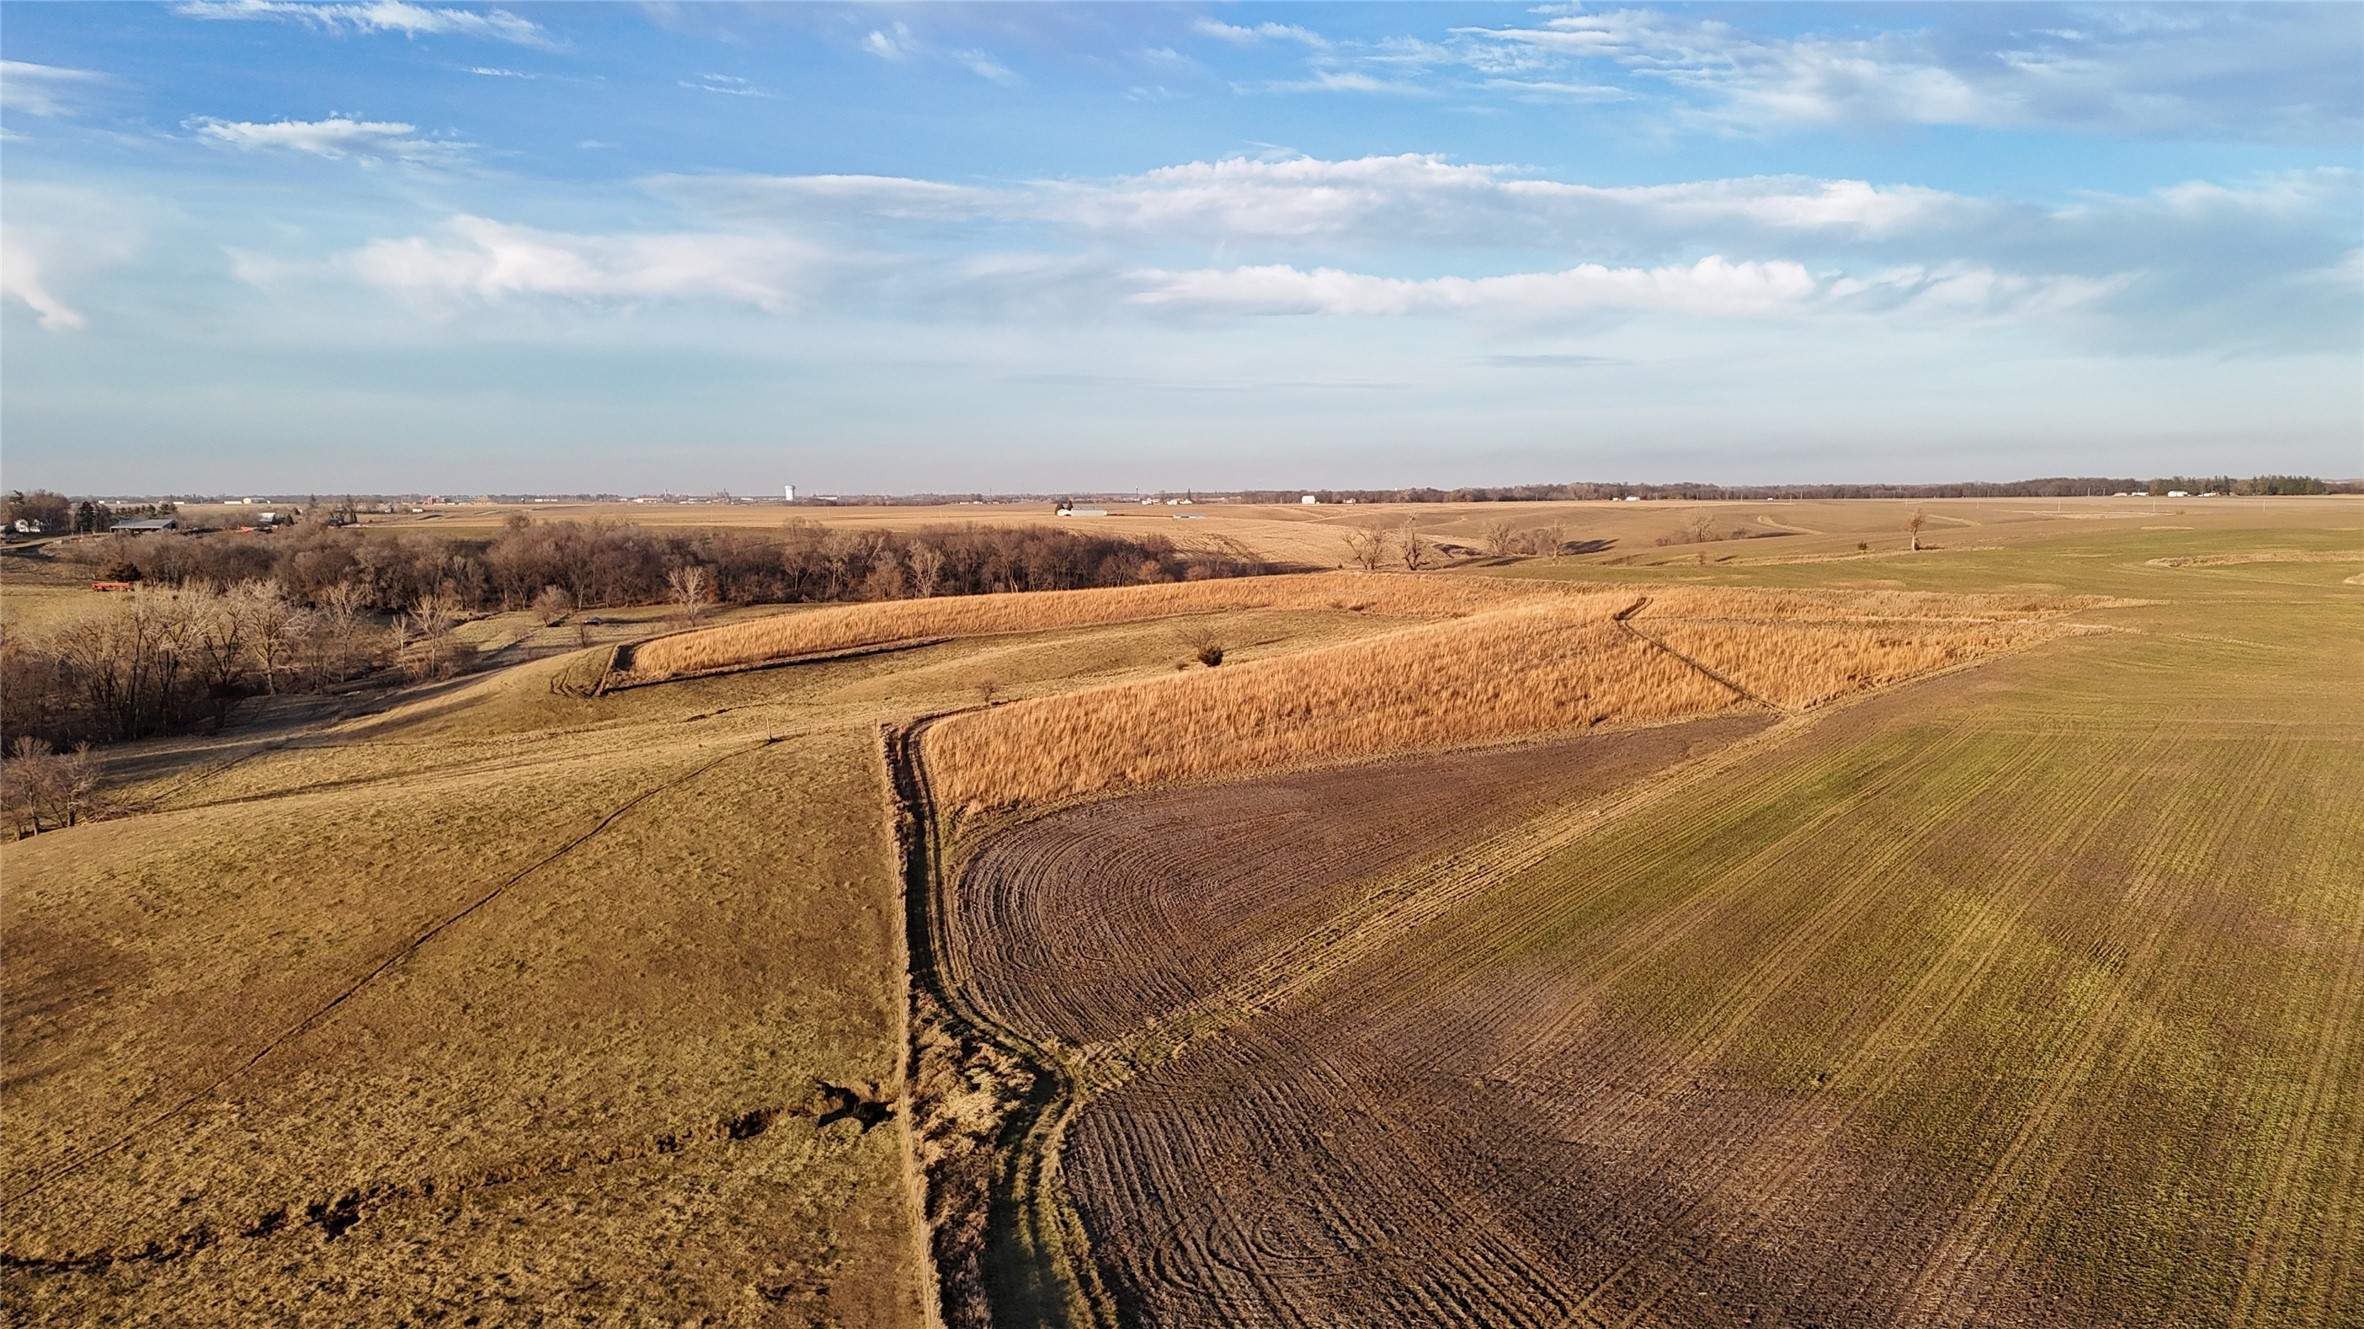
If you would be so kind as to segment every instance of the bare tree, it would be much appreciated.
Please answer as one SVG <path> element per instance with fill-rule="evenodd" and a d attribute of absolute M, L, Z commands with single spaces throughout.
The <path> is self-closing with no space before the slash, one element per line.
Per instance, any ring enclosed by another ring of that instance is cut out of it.
<path fill-rule="evenodd" d="M 452 633 L 465 616 L 457 596 L 447 591 L 438 590 L 421 596 L 415 601 L 407 624 L 417 640 L 419 658 L 415 666 L 420 677 L 432 679 L 445 677 L 457 666 L 458 644 Z"/>
<path fill-rule="evenodd" d="M 1528 531 L 1527 540 L 1529 551 L 1537 555 L 1557 556 L 1565 545 L 1565 528 L 1562 522 L 1552 519 Z"/>
<path fill-rule="evenodd" d="M 945 560 L 944 555 L 933 544 L 917 543 L 908 551 L 909 583 L 914 595 L 924 598 L 936 595 L 941 586 Z"/>
<path fill-rule="evenodd" d="M 1905 521 L 1905 528 L 1908 533 L 1910 550 L 1917 552 L 1920 548 L 1919 539 L 1922 531 L 1928 523 L 1929 517 L 1925 510 L 1916 508 Z"/>
<path fill-rule="evenodd" d="M 529 608 L 537 620 L 547 627 L 559 626 L 575 609 L 573 598 L 565 588 L 550 584 L 536 594 Z"/>
<path fill-rule="evenodd" d="M 1345 535 L 1351 560 L 1365 571 L 1375 571 L 1389 560 L 1391 549 L 1391 533 L 1383 527 L 1371 526 L 1354 526 L 1346 529 Z"/>
<path fill-rule="evenodd" d="M 329 665 L 321 671 L 333 679 L 342 680 L 352 673 L 356 647 L 370 628 L 367 591 L 356 583 L 340 581 L 324 589 L 315 596 L 320 627 Z"/>
<path fill-rule="evenodd" d="M 1002 688 L 1001 680 L 995 675 L 987 674 L 978 678 L 974 685 L 980 703 L 989 706 L 993 703 Z"/>
<path fill-rule="evenodd" d="M 1200 663 L 1210 668 L 1223 664 L 1227 649 L 1226 644 L 1212 624 L 1200 623 L 1185 628 L 1178 634 L 1182 642 Z"/>
<path fill-rule="evenodd" d="M 1506 557 L 1517 551 L 1517 532 L 1512 522 L 1507 519 L 1498 519 L 1487 524 L 1482 535 L 1484 546 L 1489 556 Z"/>
<path fill-rule="evenodd" d="M 1418 531 L 1412 522 L 1407 519 L 1400 528 L 1400 553 L 1405 569 L 1412 571 L 1420 570 L 1434 562 L 1434 549 Z"/>
<path fill-rule="evenodd" d="M 244 582 L 224 597 L 224 611 L 244 621 L 243 639 L 250 661 L 263 678 L 266 693 L 277 695 L 281 673 L 292 671 L 297 653 L 310 625 L 303 610 L 288 601 L 274 584 L 260 581 Z"/>
<path fill-rule="evenodd" d="M 96 791 L 99 785 L 99 768 L 86 742 L 78 745 L 70 754 L 58 754 L 45 739 L 21 735 L 10 745 L 6 759 L 0 762 L 0 817 L 5 817 L 17 839 L 47 829 L 69 827 L 97 811 Z"/>
<path fill-rule="evenodd" d="M 711 572 L 702 565 L 688 564 L 672 568 L 666 576 L 671 599 L 679 608 L 684 622 L 695 626 L 714 599 Z"/>

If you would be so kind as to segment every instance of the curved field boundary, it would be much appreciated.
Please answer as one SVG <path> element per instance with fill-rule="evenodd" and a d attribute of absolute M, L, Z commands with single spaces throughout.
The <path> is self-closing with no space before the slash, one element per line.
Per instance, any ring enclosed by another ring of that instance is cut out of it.
<path fill-rule="evenodd" d="M 983 1329 L 997 1323 L 1023 1323 L 1079 1329 L 1115 1329 L 1119 1317 L 1088 1250 L 1088 1239 L 1059 1179 L 1058 1145 L 1078 1105 L 1066 1061 L 1053 1049 L 997 1022 L 968 998 L 956 949 L 947 945 L 948 883 L 943 868 L 949 847 L 919 752 L 919 739 L 937 715 L 881 730 L 902 862 L 913 1043 L 906 1055 L 918 1061 L 917 1038 L 931 1026 L 965 1045 L 969 1061 L 978 1061 L 977 1042 L 1018 1059 L 1031 1074 L 1024 1091 L 1000 1104 L 1000 1122 L 986 1143 L 992 1152 L 982 1185 L 958 1165 L 930 1173 L 914 1161 L 911 1169 L 921 1175 L 936 1303 L 930 1312 L 959 1329 Z"/>
<path fill-rule="evenodd" d="M 633 662 L 639 642 L 616 646 L 611 662 L 590 695 L 602 695 L 664 683 L 898 653 L 941 644 L 953 638 L 936 635 L 814 651 L 750 663 L 716 665 L 712 667 L 653 675 L 634 672 Z"/>
<path fill-rule="evenodd" d="M 1258 608 L 1331 608 L 1424 619 L 1453 617 L 1522 602 L 1580 599 L 1600 592 L 1584 585 L 1473 577 L 1437 578 L 1407 573 L 1313 573 L 1075 590 L 1031 591 L 844 604 L 649 637 L 634 646 L 630 669 L 634 683 L 735 671 L 834 650 L 927 637 L 962 638 L 1141 622 Z"/>

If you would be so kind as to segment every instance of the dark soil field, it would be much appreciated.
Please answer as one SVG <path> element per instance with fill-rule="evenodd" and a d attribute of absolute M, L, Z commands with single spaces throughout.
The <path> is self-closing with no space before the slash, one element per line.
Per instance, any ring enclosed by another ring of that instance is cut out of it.
<path fill-rule="evenodd" d="M 970 992 L 1003 1023 L 1037 1037 L 1083 1045 L 1117 1038 L 1216 995 L 1299 951 L 1306 939 L 1376 902 L 1379 888 L 1437 858 L 1763 729 L 1773 717 L 1752 713 L 1536 744 L 1181 788 L 1070 807 L 996 838 L 969 864 L 957 896 L 956 942 Z"/>
<path fill-rule="evenodd" d="M 1937 560 L 1898 581 L 1914 589 L 2021 586 L 2147 600 L 2084 616 L 2106 629 L 1799 716 L 1651 785 L 1642 751 L 1586 763 L 1539 746 L 1488 763 L 1476 754 L 1136 795 L 1054 813 L 981 840 L 960 883 L 961 974 L 979 1004 L 1068 1067 L 1073 1115 L 1034 1137 L 1071 1202 L 1109 1316 L 1144 1325 L 2348 1325 L 2364 1310 L 2364 816 L 2364 727 L 2356 716 L 2364 604 L 2352 584 L 2351 530 L 2116 534 Z M 1830 570 L 1784 566 L 1752 584 L 1809 587 Z M 1615 736 L 1679 758 L 1676 729 Z M 1570 817 L 1570 802 L 1604 794 L 1605 816 Z M 2156 561 L 2195 544 L 2210 563 Z"/>

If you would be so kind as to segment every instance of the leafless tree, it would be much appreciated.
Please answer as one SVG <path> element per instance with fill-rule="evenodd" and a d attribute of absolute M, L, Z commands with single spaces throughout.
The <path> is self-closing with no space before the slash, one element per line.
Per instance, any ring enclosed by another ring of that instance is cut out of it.
<path fill-rule="evenodd" d="M 0 812 L 18 838 L 44 830 L 73 826 L 96 811 L 100 771 L 87 743 L 80 744 L 70 753 L 59 755 L 45 739 L 20 735 L 10 746 L 6 760 L 0 762 Z"/>
<path fill-rule="evenodd" d="M 414 666 L 420 677 L 431 679 L 446 677 L 457 665 L 459 644 L 452 633 L 465 616 L 457 596 L 447 591 L 438 590 L 421 596 L 414 602 L 408 620 L 412 635 L 416 637 L 418 658 Z"/>
<path fill-rule="evenodd" d="M 1399 550 L 1405 569 L 1412 571 L 1418 571 L 1434 562 L 1435 550 L 1408 519 L 1400 528 Z"/>
<path fill-rule="evenodd" d="M 265 692 L 276 695 L 282 673 L 292 671 L 297 654 L 310 626 L 304 610 L 288 601 L 275 585 L 258 580 L 241 584 L 222 598 L 220 611 L 243 620 L 242 636 L 250 662 L 263 679 Z"/>
<path fill-rule="evenodd" d="M 1928 523 L 1929 517 L 1925 510 L 1916 508 L 1905 521 L 1905 528 L 1908 533 L 1910 550 L 1917 552 L 1920 548 L 1919 539 L 1922 531 Z"/>
<path fill-rule="evenodd" d="M 368 613 L 368 597 L 365 589 L 351 581 L 340 581 L 325 588 L 315 596 L 326 665 L 321 672 L 332 679 L 341 680 L 353 673 L 356 651 L 372 628 Z"/>
<path fill-rule="evenodd" d="M 996 676 L 988 674 L 978 678 L 974 685 L 980 704 L 991 706 L 1002 689 L 1001 680 Z"/>
<path fill-rule="evenodd" d="M 944 555 L 932 544 L 920 543 L 912 546 L 907 555 L 910 588 L 913 594 L 922 598 L 936 595 L 941 586 L 945 560 Z"/>
<path fill-rule="evenodd" d="M 1487 523 L 1482 535 L 1484 546 L 1488 554 L 1495 557 L 1506 557 L 1517 551 L 1518 533 L 1513 523 L 1505 518 Z"/>
<path fill-rule="evenodd" d="M 1387 528 L 1373 526 L 1354 526 L 1346 528 L 1345 535 L 1351 560 L 1365 571 L 1375 571 L 1389 560 L 1392 538 Z"/>
<path fill-rule="evenodd" d="M 555 585 L 548 585 L 536 594 L 529 609 L 544 626 L 554 627 L 564 622 L 575 609 L 573 598 L 565 588 Z"/>
<path fill-rule="evenodd" d="M 695 625 L 713 601 L 712 577 L 709 569 L 697 564 L 687 564 L 672 568 L 666 575 L 670 597 L 679 608 L 684 623 Z"/>
<path fill-rule="evenodd" d="M 1200 623 L 1183 628 L 1178 634 L 1183 644 L 1201 664 L 1210 667 L 1219 666 L 1224 660 L 1228 646 L 1212 624 Z"/>

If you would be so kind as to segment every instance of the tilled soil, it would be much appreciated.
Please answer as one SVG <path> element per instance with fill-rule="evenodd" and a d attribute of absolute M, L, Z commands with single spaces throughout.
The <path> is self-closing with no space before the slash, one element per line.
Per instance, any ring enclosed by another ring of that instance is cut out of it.
<path fill-rule="evenodd" d="M 1380 880 L 1519 825 L 1547 809 L 1573 804 L 1765 728 L 1771 716 L 1747 714 L 1544 743 L 1172 789 L 1058 811 L 991 841 L 969 865 L 957 894 L 958 934 L 970 993 L 1012 1028 L 1077 1044 L 1124 1036 L 1158 1016 L 1211 996 L 1297 939 L 1330 922 Z"/>

